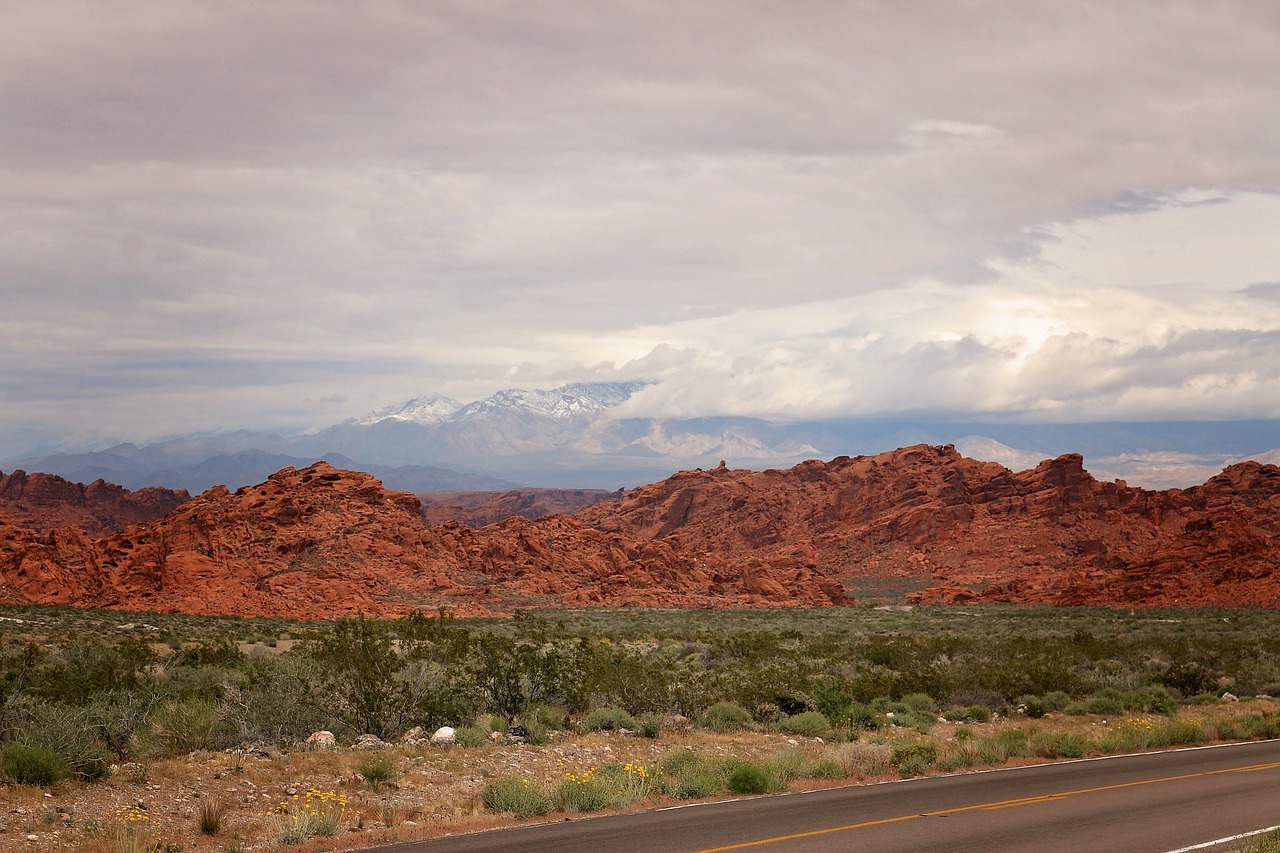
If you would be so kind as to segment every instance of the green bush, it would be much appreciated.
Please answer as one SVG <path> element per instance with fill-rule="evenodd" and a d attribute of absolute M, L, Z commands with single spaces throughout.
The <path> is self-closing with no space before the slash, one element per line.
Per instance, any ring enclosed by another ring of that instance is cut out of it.
<path fill-rule="evenodd" d="M 730 775 L 727 784 L 728 789 L 734 794 L 764 794 L 770 789 L 769 777 L 763 768 L 751 763 L 744 763 L 737 766 Z"/>
<path fill-rule="evenodd" d="M 108 751 L 91 733 L 90 721 L 85 710 L 58 704 L 49 704 L 41 707 L 41 721 L 24 732 L 19 742 L 55 753 L 65 762 L 70 773 L 84 779 L 95 780 L 105 778 L 110 772 L 111 757 Z"/>
<path fill-rule="evenodd" d="M 485 745 L 489 740 L 485 730 L 477 726 L 463 726 L 455 730 L 455 741 L 459 746 L 468 747 L 477 747 Z"/>
<path fill-rule="evenodd" d="M 807 737 L 824 737 L 830 733 L 830 726 L 826 717 L 815 710 L 783 718 L 779 724 L 779 729 L 784 732 Z"/>
<path fill-rule="evenodd" d="M 748 728 L 753 720 L 750 713 L 737 704 L 722 701 L 714 704 L 704 714 L 702 722 L 703 726 L 714 731 L 721 732 L 740 730 Z"/>
<path fill-rule="evenodd" d="M 607 707 L 591 711 L 583 721 L 583 727 L 588 731 L 609 731 L 621 729 L 633 730 L 637 728 L 637 722 L 630 714 L 623 709 L 615 707 Z"/>
<path fill-rule="evenodd" d="M 995 747 L 1007 757 L 1026 757 L 1031 754 L 1030 739 L 1030 733 L 1021 729 L 1006 729 L 996 734 L 992 740 Z"/>
<path fill-rule="evenodd" d="M 592 812 L 601 810 L 609 806 L 615 795 L 614 786 L 609 781 L 599 778 L 590 773 L 565 779 L 557 787 L 553 796 L 555 807 L 566 812 Z"/>
<path fill-rule="evenodd" d="M 877 730 L 882 728 L 886 725 L 886 721 L 876 709 L 870 705 L 864 704 L 857 704 L 848 709 L 847 718 L 851 727 L 856 730 Z"/>
<path fill-rule="evenodd" d="M 847 778 L 845 768 L 838 762 L 829 758 L 823 758 L 814 763 L 804 774 L 807 778 L 825 780 L 839 780 Z"/>
<path fill-rule="evenodd" d="M 211 750 L 216 748 L 219 723 L 217 707 L 211 700 L 194 698 L 168 702 L 156 708 L 147 719 L 147 726 L 140 739 L 145 752 L 152 757 L 161 758 L 173 757 L 201 750 Z"/>
<path fill-rule="evenodd" d="M 45 748 L 19 743 L 6 745 L 0 752 L 0 768 L 6 777 L 17 784 L 34 785 L 44 787 L 49 787 L 67 778 L 71 772 L 65 760 L 57 753 Z"/>
<path fill-rule="evenodd" d="M 1046 758 L 1077 758 L 1085 756 L 1089 749 L 1089 742 L 1083 735 L 1067 732 L 1056 733 L 1038 733 L 1031 739 L 1031 749 L 1035 755 Z"/>
<path fill-rule="evenodd" d="M 927 694 L 918 692 L 905 695 L 900 700 L 901 704 L 914 711 L 931 714 L 936 714 L 938 706 L 934 699 Z"/>
<path fill-rule="evenodd" d="M 539 787 L 527 780 L 511 777 L 504 777 L 495 780 L 486 787 L 483 796 L 483 801 L 486 807 L 495 812 L 509 813 L 521 819 L 545 815 L 552 809 L 552 798 Z"/>
<path fill-rule="evenodd" d="M 664 724 L 664 719 L 661 715 L 654 713 L 646 713 L 635 719 L 638 733 L 643 737 L 651 739 L 657 739 L 661 734 Z"/>
<path fill-rule="evenodd" d="M 1109 688 L 1097 692 L 1087 700 L 1085 704 L 1088 714 L 1109 715 L 1120 714 L 1125 710 L 1124 697 L 1115 690 Z"/>
<path fill-rule="evenodd" d="M 988 707 L 981 705 L 972 705 L 965 707 L 959 707 L 948 709 L 943 715 L 946 720 L 954 722 L 977 722 L 981 723 L 988 722 L 992 716 L 992 712 Z"/>
<path fill-rule="evenodd" d="M 371 755 L 358 762 L 358 772 L 370 786 L 376 789 L 383 784 L 394 779 L 399 775 L 393 759 L 386 755 Z"/>
<path fill-rule="evenodd" d="M 894 745 L 892 749 L 892 765 L 901 773 L 907 775 L 917 775 L 928 770 L 938 760 L 938 745 L 934 740 L 922 739 Z"/>
<path fill-rule="evenodd" d="M 1160 714 L 1166 716 L 1173 716 L 1179 708 L 1178 700 L 1163 685 L 1153 685 L 1142 689 L 1129 692 L 1123 698 L 1123 703 L 1126 709 Z"/>
<path fill-rule="evenodd" d="M 674 799 L 697 799 L 715 795 L 722 789 L 724 782 L 719 769 L 713 761 L 690 750 L 682 750 L 667 756 L 662 765 L 662 774 L 666 782 L 668 792 Z"/>

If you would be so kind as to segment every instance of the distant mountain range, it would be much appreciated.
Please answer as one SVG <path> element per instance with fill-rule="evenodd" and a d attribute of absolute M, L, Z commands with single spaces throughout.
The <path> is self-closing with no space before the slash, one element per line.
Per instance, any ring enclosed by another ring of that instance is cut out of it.
<path fill-rule="evenodd" d="M 233 488 L 258 483 L 285 466 L 301 468 L 318 459 L 376 475 L 390 488 L 420 492 L 506 489 L 521 486 L 612 489 L 652 482 L 680 469 L 715 467 L 721 460 L 740 468 L 788 467 L 805 459 L 874 454 L 911 444 L 953 444 L 966 456 L 1023 470 L 1064 453 L 1083 453 L 1087 470 L 1101 480 L 1124 479 L 1131 485 L 1159 489 L 1192 486 L 1245 458 L 1274 463 L 1280 458 L 1280 421 L 1113 423 L 1020 425 L 976 422 L 935 422 L 843 419 L 786 423 L 746 417 L 618 418 L 613 411 L 645 383 L 578 383 L 547 391 L 511 389 L 466 404 L 431 393 L 310 433 L 288 436 L 258 430 L 186 437 L 144 445 L 123 444 L 101 450 L 5 459 L 0 466 L 55 474 L 79 483 L 103 479 L 134 489 L 155 485 L 198 492 L 219 484 Z"/>

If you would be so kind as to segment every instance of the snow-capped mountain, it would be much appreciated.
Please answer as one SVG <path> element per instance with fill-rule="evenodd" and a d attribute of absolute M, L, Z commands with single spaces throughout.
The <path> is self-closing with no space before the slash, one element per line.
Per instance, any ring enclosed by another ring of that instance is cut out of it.
<path fill-rule="evenodd" d="M 573 383 L 548 391 L 515 389 L 500 391 L 485 399 L 460 407 L 450 419 L 456 422 L 476 419 L 494 415 L 516 412 L 553 421 L 565 421 L 573 419 L 591 419 L 629 399 L 634 392 L 644 387 L 644 383 Z"/>
<path fill-rule="evenodd" d="M 457 413 L 462 406 L 458 401 L 433 393 L 379 409 L 362 417 L 348 420 L 346 423 L 364 426 L 375 424 L 387 420 L 393 420 L 426 425 L 441 423 Z"/>
<path fill-rule="evenodd" d="M 1280 421 L 1075 424 L 1016 424 L 849 420 L 786 423 L 733 415 L 686 418 L 620 417 L 617 408 L 648 383 L 573 383 L 551 390 L 508 389 L 467 404 L 431 393 L 320 430 L 294 435 L 250 431 L 178 438 L 139 447 L 127 444 L 100 450 L 5 460 L 12 467 L 58 474 L 74 481 L 89 482 L 100 477 L 133 488 L 154 485 L 198 491 L 215 482 L 234 488 L 258 482 L 275 468 L 326 459 L 381 475 L 389 487 L 419 490 L 485 488 L 496 480 L 530 486 L 610 488 L 653 482 L 683 468 L 715 467 L 721 459 L 734 468 L 788 467 L 804 459 L 879 452 L 913 444 L 955 444 L 964 455 L 1024 470 L 1060 453 L 1080 452 L 1093 476 L 1151 488 L 1183 487 L 1202 482 L 1231 461 L 1247 458 L 1275 461 L 1278 445 Z"/>

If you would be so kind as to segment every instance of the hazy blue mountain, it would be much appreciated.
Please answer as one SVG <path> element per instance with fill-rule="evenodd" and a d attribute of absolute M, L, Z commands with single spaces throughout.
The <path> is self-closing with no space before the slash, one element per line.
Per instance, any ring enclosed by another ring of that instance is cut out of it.
<path fill-rule="evenodd" d="M 176 438 L 139 447 L 130 443 L 91 452 L 31 456 L 4 462 L 4 467 L 52 473 L 80 483 L 102 478 L 133 488 L 156 484 L 198 492 L 218 482 L 232 488 L 258 482 L 285 465 L 300 467 L 319 459 L 378 475 L 389 487 L 416 491 L 496 489 L 523 486 L 612 489 L 652 482 L 682 468 L 715 467 L 721 460 L 741 468 L 788 467 L 804 459 L 877 453 L 912 444 L 954 444 L 963 454 L 1020 470 L 1065 453 L 1083 453 L 1087 469 L 1100 479 L 1120 479 L 1149 488 L 1184 487 L 1200 483 L 1232 462 L 1252 458 L 1274 461 L 1280 453 L 1280 421 L 1048 424 L 846 419 L 786 423 L 746 417 L 618 418 L 611 411 L 645 385 L 641 383 L 578 383 L 547 391 L 511 389 L 466 404 L 432 393 L 394 404 L 313 433 L 292 436 L 253 431 Z"/>

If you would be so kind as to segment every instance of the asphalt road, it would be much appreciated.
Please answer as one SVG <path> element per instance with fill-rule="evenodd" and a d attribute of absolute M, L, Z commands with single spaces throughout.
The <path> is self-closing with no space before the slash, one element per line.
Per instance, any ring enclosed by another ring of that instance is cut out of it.
<path fill-rule="evenodd" d="M 717 853 L 740 850 L 764 853 L 827 853 L 855 851 L 882 853 L 999 853 L 1003 851 L 1160 853 L 1280 823 L 1280 740 L 1036 766 L 692 806 L 625 815 L 584 818 L 386 847 L 387 853 L 491 853 L 498 850 L 543 853 Z"/>

